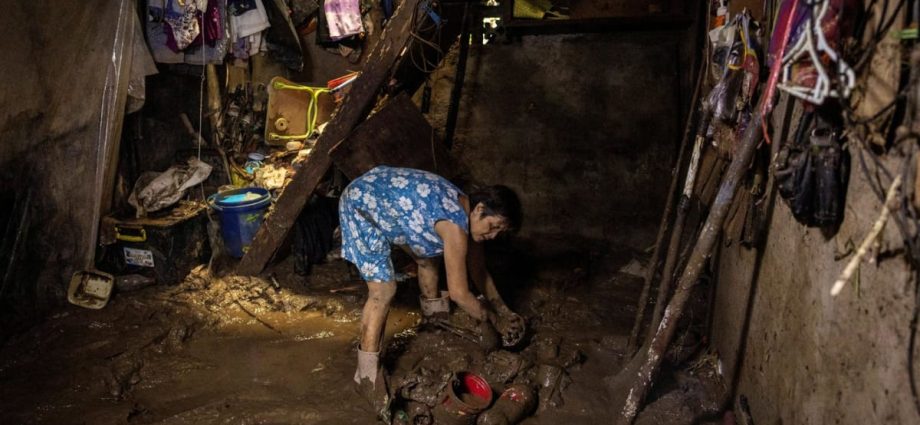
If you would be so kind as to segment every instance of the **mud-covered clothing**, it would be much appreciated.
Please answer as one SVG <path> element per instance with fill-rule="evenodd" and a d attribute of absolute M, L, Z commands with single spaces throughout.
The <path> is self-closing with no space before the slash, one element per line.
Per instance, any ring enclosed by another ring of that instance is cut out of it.
<path fill-rule="evenodd" d="M 357 266 L 365 281 L 392 282 L 395 278 L 390 253 L 391 245 L 406 246 L 416 257 L 427 258 L 442 255 L 444 250 L 443 241 L 434 229 L 437 221 L 446 220 L 459 226 L 464 232 L 468 233 L 468 215 L 458 200 L 462 192 L 445 178 L 432 173 L 413 169 L 378 166 L 350 183 L 341 196 L 339 208 L 343 247 L 343 257 Z"/>

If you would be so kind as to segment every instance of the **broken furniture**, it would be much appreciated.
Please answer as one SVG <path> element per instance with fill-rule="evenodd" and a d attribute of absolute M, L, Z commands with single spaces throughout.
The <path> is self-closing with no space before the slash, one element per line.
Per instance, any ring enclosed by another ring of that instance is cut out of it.
<path fill-rule="evenodd" d="M 328 121 L 335 107 L 330 89 L 320 87 L 311 87 L 294 83 L 281 77 L 274 77 L 267 88 L 268 100 L 265 128 L 265 142 L 269 145 L 276 145 L 283 146 L 290 141 L 302 141 L 310 137 L 315 131 L 317 126 Z"/>
<path fill-rule="evenodd" d="M 103 217 L 100 228 L 100 241 L 103 251 L 98 268 L 114 275 L 136 274 L 154 278 L 158 284 L 175 284 L 181 282 L 195 266 L 207 262 L 210 256 L 210 247 L 206 228 L 207 220 L 205 212 L 207 207 L 203 202 L 180 201 L 175 207 L 143 218 L 115 214 Z"/>

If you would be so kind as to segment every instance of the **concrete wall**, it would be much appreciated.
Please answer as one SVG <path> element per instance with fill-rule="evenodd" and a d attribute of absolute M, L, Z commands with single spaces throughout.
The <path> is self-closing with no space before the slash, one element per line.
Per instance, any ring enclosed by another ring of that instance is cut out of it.
<path fill-rule="evenodd" d="M 845 254 L 861 243 L 880 213 L 881 203 L 869 185 L 857 156 L 853 158 L 844 219 L 837 234 L 827 238 L 818 230 L 797 223 L 781 199 L 775 205 L 764 247 L 759 252 L 734 245 L 723 249 L 719 255 L 713 322 L 711 327 L 712 347 L 719 352 L 727 382 L 734 384 L 736 398 L 747 396 L 755 424 L 918 424 L 920 420 L 911 394 L 908 367 L 910 325 L 916 300 L 916 281 L 904 258 L 902 238 L 893 222 L 886 225 L 878 252 L 883 253 L 877 263 L 863 262 L 857 275 L 838 297 L 831 297 L 828 292 L 853 254 Z M 868 117 L 888 103 L 898 90 L 900 51 L 897 41 L 883 41 L 866 71 L 870 73 L 857 95 L 859 112 Z M 904 170 L 905 159 L 893 148 L 881 163 L 889 170 Z M 869 175 L 875 175 L 874 163 L 868 159 Z M 884 2 L 875 5 L 877 17 Z M 849 149 L 855 155 L 859 150 L 855 145 Z M 915 353 L 914 364 L 920 366 Z M 908 179 L 906 188 L 914 184 Z"/>
<path fill-rule="evenodd" d="M 854 158 L 845 217 L 838 234 L 827 240 L 818 229 L 806 228 L 794 220 L 787 206 L 778 200 L 772 218 L 766 244 L 761 254 L 735 245 L 721 251 L 712 332 L 713 347 L 720 353 L 727 382 L 737 381 L 737 394 L 748 397 L 755 424 L 920 424 L 911 396 L 907 369 L 909 328 L 915 294 L 911 273 L 898 251 L 901 239 L 893 222 L 887 226 L 883 235 L 882 251 L 896 254 L 875 264 L 864 263 L 857 277 L 839 296 L 831 298 L 829 290 L 851 256 L 836 261 L 834 257 L 847 251 L 847 246 L 860 243 L 878 216 L 880 203 L 863 177 L 859 162 Z M 893 171 L 902 164 L 902 159 L 889 157 L 886 166 Z"/>
<path fill-rule="evenodd" d="M 19 194 L 32 190 L 24 248 L 20 250 L 7 284 L 0 293 L 0 336 L 12 330 L 14 323 L 40 316 L 48 301 L 59 302 L 71 272 L 92 256 L 91 237 L 97 138 L 100 131 L 99 120 L 107 70 L 112 63 L 112 52 L 120 0 L 92 0 L 81 2 L 10 2 L 0 16 L 0 48 L 4 53 L 4 59 L 0 64 L 0 173 L 6 189 L 15 189 Z"/>
<path fill-rule="evenodd" d="M 536 239 L 564 235 L 570 241 L 583 239 L 633 244 L 642 248 L 649 243 L 649 230 L 660 217 L 681 128 L 681 99 L 688 79 L 689 39 L 683 31 L 524 36 L 514 42 L 472 47 L 453 150 L 477 182 L 506 184 L 519 192 L 526 213 L 521 237 Z"/>

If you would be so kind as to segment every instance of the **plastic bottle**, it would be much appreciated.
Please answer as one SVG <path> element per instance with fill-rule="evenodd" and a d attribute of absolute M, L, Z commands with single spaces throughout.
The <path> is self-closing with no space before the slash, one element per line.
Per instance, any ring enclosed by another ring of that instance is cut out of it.
<path fill-rule="evenodd" d="M 257 152 L 252 153 L 248 154 L 248 161 L 245 163 L 244 168 L 246 172 L 251 175 L 255 173 L 255 171 L 262 167 L 265 155 Z"/>

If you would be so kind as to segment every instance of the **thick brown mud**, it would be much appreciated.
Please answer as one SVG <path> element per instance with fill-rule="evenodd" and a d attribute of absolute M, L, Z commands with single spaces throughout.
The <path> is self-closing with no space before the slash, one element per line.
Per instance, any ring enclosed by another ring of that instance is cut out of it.
<path fill-rule="evenodd" d="M 33 329 L 11 340 L 0 352 L 0 409 L 4 423 L 41 424 L 87 423 L 94 424 L 136 423 L 141 424 L 257 423 L 366 424 L 376 422 L 371 406 L 354 390 L 353 377 L 360 313 L 367 290 L 342 261 L 319 266 L 306 279 L 293 274 L 291 264 L 281 263 L 266 280 L 231 276 L 213 277 L 202 266 L 178 286 L 156 286 L 116 295 L 104 309 L 96 311 L 69 306 Z M 384 364 L 390 372 L 390 386 L 395 395 L 394 418 L 410 420 L 427 416 L 441 402 L 451 374 L 466 370 L 484 377 L 493 388 L 495 400 L 509 384 L 522 384 L 534 389 L 537 403 L 523 424 L 594 423 L 615 413 L 604 379 L 620 370 L 641 279 L 615 271 L 632 258 L 628 255 L 591 264 L 585 257 L 547 263 L 507 291 L 509 304 L 528 321 L 528 333 L 520 345 L 485 354 L 475 343 L 440 328 L 420 324 L 415 282 L 402 283 L 387 324 Z M 470 318 L 454 307 L 450 323 L 473 328 Z"/>

